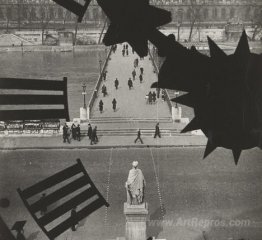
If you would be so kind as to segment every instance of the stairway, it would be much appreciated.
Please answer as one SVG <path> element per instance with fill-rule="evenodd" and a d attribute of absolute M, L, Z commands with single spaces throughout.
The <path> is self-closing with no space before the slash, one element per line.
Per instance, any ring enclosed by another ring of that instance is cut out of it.
<path fill-rule="evenodd" d="M 90 121 L 91 125 L 93 123 L 97 124 L 98 123 L 120 123 L 137 122 L 150 122 L 155 123 L 159 122 L 164 123 L 171 123 L 172 121 L 171 117 L 152 118 L 134 118 L 116 117 L 105 117 L 101 118 L 95 117 L 97 118 L 91 118 Z"/>

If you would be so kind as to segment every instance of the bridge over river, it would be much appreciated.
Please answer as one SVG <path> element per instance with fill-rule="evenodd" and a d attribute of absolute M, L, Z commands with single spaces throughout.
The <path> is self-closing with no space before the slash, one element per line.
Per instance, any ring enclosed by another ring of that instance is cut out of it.
<path fill-rule="evenodd" d="M 149 104 L 145 96 L 150 92 L 156 92 L 156 89 L 151 89 L 151 84 L 157 81 L 157 69 L 150 55 L 141 60 L 136 53 L 132 53 L 132 50 L 130 46 L 128 47 L 129 55 L 122 56 L 122 51 L 124 44 L 119 44 L 115 52 L 111 51 L 109 54 L 109 59 L 102 70 L 107 72 L 106 80 L 100 77 L 89 104 L 90 118 L 90 123 L 98 126 L 98 131 L 103 135 L 135 135 L 138 128 L 140 128 L 143 135 L 153 135 L 155 124 L 159 121 L 162 134 L 170 136 L 178 133 L 187 124 L 172 120 L 172 104 L 166 91 L 165 92 L 166 100 L 162 100 L 160 90 L 160 97 L 156 99 L 155 103 Z M 144 69 L 143 74 L 143 82 L 139 81 L 140 70 L 141 66 Z M 107 95 L 103 97 L 102 88 L 104 84 L 107 89 Z M 99 103 L 101 99 L 103 102 L 103 112 L 99 112 Z M 129 90 L 128 83 L 129 78 L 131 78 L 134 86 Z M 113 110 L 112 102 L 114 98 L 117 102 L 116 107 L 116 111 Z M 115 81 L 116 77 L 120 83 L 118 89 L 115 88 Z M 139 59 L 138 67 L 134 68 L 134 59 Z M 135 68 L 136 74 L 135 80 L 133 80 L 132 73 Z"/>

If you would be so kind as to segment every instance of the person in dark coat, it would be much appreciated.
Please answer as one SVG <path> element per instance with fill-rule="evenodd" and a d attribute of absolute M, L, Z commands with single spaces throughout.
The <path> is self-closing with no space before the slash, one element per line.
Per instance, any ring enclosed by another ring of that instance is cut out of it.
<path fill-rule="evenodd" d="M 152 100 L 155 104 L 156 100 L 156 94 L 155 90 L 152 94 Z"/>
<path fill-rule="evenodd" d="M 116 110 L 116 106 L 117 102 L 115 98 L 114 98 L 112 102 L 114 113 Z"/>
<path fill-rule="evenodd" d="M 101 114 L 103 111 L 103 104 L 104 106 L 102 99 L 101 99 L 99 103 L 99 110 Z"/>
<path fill-rule="evenodd" d="M 143 145 L 143 142 L 141 138 L 141 132 L 139 128 L 137 132 L 137 137 L 134 142 L 136 143 L 138 139 L 139 141 L 140 139 L 140 141 Z"/>
<path fill-rule="evenodd" d="M 106 81 L 107 73 L 107 71 L 104 71 L 103 74 L 103 80 Z"/>
<path fill-rule="evenodd" d="M 134 81 L 136 76 L 136 73 L 135 68 L 132 72 L 133 81 Z"/>
<path fill-rule="evenodd" d="M 107 94 L 107 89 L 105 85 L 103 85 L 102 88 L 103 97 L 105 97 Z"/>
<path fill-rule="evenodd" d="M 65 123 L 63 127 L 63 142 L 65 143 L 67 140 L 69 144 L 70 142 L 70 140 L 68 134 L 68 130 L 69 128 L 66 123 Z"/>
<path fill-rule="evenodd" d="M 143 67 L 140 67 L 140 71 L 141 75 L 143 75 L 144 69 Z"/>
<path fill-rule="evenodd" d="M 71 217 L 73 221 L 73 225 L 71 227 L 72 231 L 76 231 L 77 225 L 78 225 L 77 216 L 76 207 L 74 207 L 71 211 Z"/>
<path fill-rule="evenodd" d="M 71 127 L 72 137 L 75 141 L 76 139 L 76 127 L 74 123 L 73 123 Z"/>
<path fill-rule="evenodd" d="M 129 54 L 128 47 L 126 50 L 126 56 L 130 55 Z"/>
<path fill-rule="evenodd" d="M 91 141 L 92 131 L 92 127 L 90 123 L 88 125 L 88 136 Z"/>
<path fill-rule="evenodd" d="M 154 137 L 155 139 L 158 135 L 159 138 L 161 138 L 160 132 L 159 123 L 157 123 L 155 127 L 155 132 Z"/>
<path fill-rule="evenodd" d="M 81 130 L 80 129 L 80 124 L 78 124 L 76 128 L 76 140 L 80 141 Z"/>
<path fill-rule="evenodd" d="M 97 126 L 95 126 L 92 132 L 91 139 L 90 145 L 91 144 L 92 146 L 94 142 L 95 145 L 98 141 L 97 132 Z"/>
<path fill-rule="evenodd" d="M 143 75 L 141 73 L 139 76 L 140 83 L 142 83 L 143 79 Z"/>
<path fill-rule="evenodd" d="M 148 95 L 148 100 L 150 105 L 152 102 L 152 92 L 150 91 Z"/>
<path fill-rule="evenodd" d="M 129 90 L 131 90 L 132 86 L 133 88 L 133 83 L 130 77 L 128 81 Z"/>
<path fill-rule="evenodd" d="M 125 49 L 123 47 L 122 54 L 123 58 L 125 55 Z"/>
<path fill-rule="evenodd" d="M 115 82 L 115 87 L 117 91 L 119 84 L 119 82 L 117 78 L 116 77 L 114 84 Z"/>

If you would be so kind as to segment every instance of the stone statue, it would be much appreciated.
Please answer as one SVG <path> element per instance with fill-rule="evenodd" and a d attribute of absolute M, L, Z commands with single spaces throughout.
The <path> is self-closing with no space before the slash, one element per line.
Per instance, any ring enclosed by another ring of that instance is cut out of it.
<path fill-rule="evenodd" d="M 131 205 L 138 205 L 143 203 L 144 202 L 144 198 L 145 180 L 143 174 L 141 170 L 137 168 L 138 164 L 137 160 L 136 162 L 135 160 L 132 164 L 133 167 L 129 172 L 128 178 L 125 186 L 127 191 L 127 203 Z"/>

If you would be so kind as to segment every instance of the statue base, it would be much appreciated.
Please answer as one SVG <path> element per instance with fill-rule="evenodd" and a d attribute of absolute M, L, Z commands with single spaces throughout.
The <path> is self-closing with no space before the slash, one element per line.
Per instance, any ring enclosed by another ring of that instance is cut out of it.
<path fill-rule="evenodd" d="M 124 203 L 124 213 L 126 217 L 126 240 L 145 240 L 147 239 L 146 232 L 146 224 L 148 212 L 148 205 L 149 204 L 145 203 L 138 205 L 131 205 L 127 203 Z"/>

